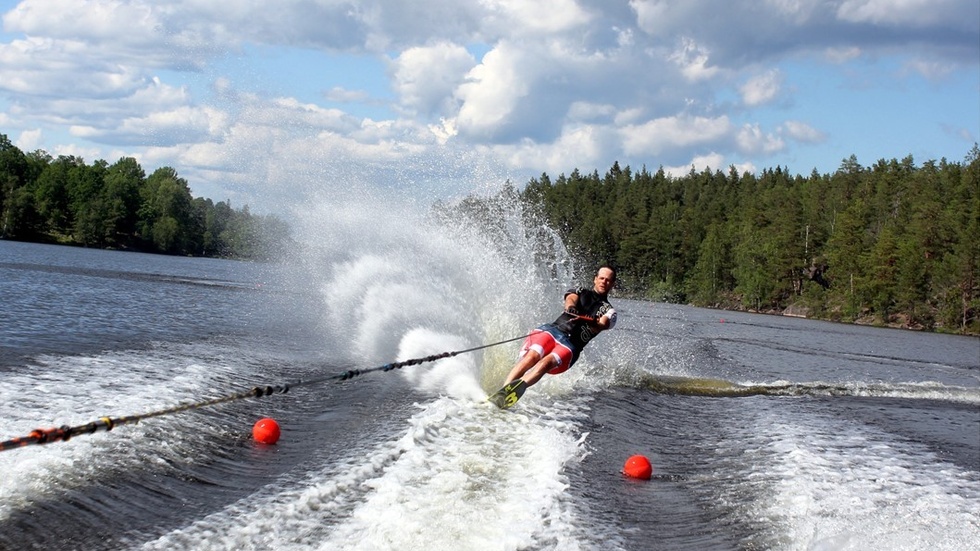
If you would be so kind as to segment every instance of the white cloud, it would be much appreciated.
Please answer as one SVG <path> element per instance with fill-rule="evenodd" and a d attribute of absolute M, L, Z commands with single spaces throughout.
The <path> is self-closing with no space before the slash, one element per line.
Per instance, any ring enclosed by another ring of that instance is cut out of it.
<path fill-rule="evenodd" d="M 163 144 L 183 143 L 214 139 L 223 132 L 227 124 L 227 116 L 221 111 L 206 107 L 200 108 L 183 106 L 167 111 L 154 111 L 141 116 L 126 117 L 114 128 L 79 125 L 69 127 L 70 133 L 77 137 L 86 138 L 99 143 L 111 138 L 117 143 L 121 142 Z"/>
<path fill-rule="evenodd" d="M 568 112 L 568 119 L 572 121 L 582 122 L 607 119 L 616 114 L 616 109 L 614 105 L 608 104 L 601 104 L 585 101 L 575 101 L 570 106 Z"/>
<path fill-rule="evenodd" d="M 665 0 L 630 0 L 629 4 L 636 14 L 637 22 L 640 29 L 652 35 L 657 35 L 668 29 L 670 25 L 670 20 L 668 12 L 669 7 Z"/>
<path fill-rule="evenodd" d="M 145 85 L 146 80 L 141 70 L 129 66 L 91 58 L 89 48 L 86 43 L 78 41 L 66 41 L 32 37 L 22 40 L 15 40 L 7 44 L 0 44 L 0 65 L 3 69 L 3 77 L 0 81 L 0 89 L 19 94 L 42 96 L 63 96 L 99 98 L 129 94 L 139 87 Z"/>
<path fill-rule="evenodd" d="M 125 119 L 140 119 L 151 117 L 153 113 L 197 108 L 189 104 L 189 98 L 185 89 L 165 85 L 155 79 L 148 82 L 141 88 L 121 97 L 92 98 L 88 97 L 45 98 L 31 97 L 26 101 L 30 110 L 43 109 L 48 122 L 56 121 L 60 124 L 69 126 L 92 127 L 91 136 L 113 135 L 113 139 L 119 138 L 128 144 L 139 143 L 143 134 L 128 135 L 116 133 Z"/>
<path fill-rule="evenodd" d="M 556 33 L 579 27 L 588 23 L 592 17 L 574 0 L 538 0 L 530 2 L 525 0 L 484 0 L 480 3 L 487 8 L 491 15 L 499 13 L 502 17 L 502 24 L 521 33 Z"/>
<path fill-rule="evenodd" d="M 717 74 L 720 69 L 716 66 L 713 67 L 709 66 L 709 50 L 692 39 L 684 37 L 680 46 L 668 57 L 681 69 L 682 74 L 689 80 L 694 81 L 700 81 L 709 79 Z"/>
<path fill-rule="evenodd" d="M 329 108 L 324 108 L 312 103 L 304 103 L 290 97 L 275 98 L 271 103 L 266 103 L 260 98 L 250 98 L 248 105 L 248 111 L 240 118 L 272 126 L 281 126 L 300 129 L 325 129 L 346 133 L 356 131 L 361 125 L 360 119 L 354 117 L 339 109 Z"/>
<path fill-rule="evenodd" d="M 438 114 L 447 115 L 452 113 L 453 105 L 453 92 L 463 81 L 465 76 L 476 64 L 476 60 L 463 46 L 442 42 L 428 46 L 409 48 L 392 61 L 392 85 L 399 97 L 401 105 L 423 115 Z"/>
<path fill-rule="evenodd" d="M 584 124 L 567 125 L 557 140 L 551 143 L 542 144 L 527 140 L 515 145 L 505 145 L 492 148 L 493 153 L 511 168 L 518 169 L 530 169 L 533 173 L 547 172 L 554 175 L 570 172 L 573 168 L 594 166 L 606 162 L 607 148 L 611 140 L 608 130 L 600 126 Z"/>
<path fill-rule="evenodd" d="M 645 109 L 641 108 L 629 108 L 618 112 L 615 117 L 614 121 L 617 126 L 623 126 L 628 125 L 642 119 L 645 113 Z"/>
<path fill-rule="evenodd" d="M 904 71 L 909 72 L 916 73 L 929 80 L 939 80 L 944 78 L 953 73 L 957 68 L 951 63 L 939 60 L 918 58 L 914 58 L 906 61 L 904 65 Z"/>
<path fill-rule="evenodd" d="M 725 160 L 723 155 L 713 152 L 705 155 L 699 155 L 692 158 L 691 162 L 686 165 L 681 165 L 669 167 L 663 167 L 665 174 L 678 178 L 688 175 L 692 169 L 696 172 L 700 172 L 709 169 L 713 172 L 717 170 L 722 170 Z"/>
<path fill-rule="evenodd" d="M 782 80 L 781 74 L 778 70 L 772 69 L 763 74 L 752 77 L 740 88 L 743 103 L 749 106 L 756 106 L 768 103 L 774 99 L 779 94 L 781 86 Z"/>
<path fill-rule="evenodd" d="M 96 147 L 86 147 L 75 144 L 63 144 L 55 147 L 47 153 L 56 158 L 60 156 L 74 156 L 82 159 L 88 162 L 101 158 L 101 150 Z"/>
<path fill-rule="evenodd" d="M 85 41 L 110 39 L 133 44 L 154 45 L 161 22 L 159 12 L 143 1 L 127 2 L 116 0 L 96 2 L 81 2 L 77 0 L 24 0 L 3 16 L 4 27 L 9 32 L 21 32 L 31 35 L 41 34 L 62 39 Z"/>
<path fill-rule="evenodd" d="M 743 174 L 747 173 L 754 174 L 758 172 L 758 169 L 754 163 L 748 162 L 742 163 L 734 163 L 728 166 L 734 166 L 737 173 L 739 174 Z"/>
<path fill-rule="evenodd" d="M 736 143 L 741 153 L 751 155 L 770 155 L 784 149 L 785 145 L 784 141 L 776 135 L 763 133 L 758 124 L 746 124 L 739 131 L 736 136 Z"/>
<path fill-rule="evenodd" d="M 145 0 L 122 1 L 118 0 L 22 0 L 16 7 L 3 16 L 5 31 L 25 33 L 28 42 L 44 39 L 51 50 L 72 50 L 76 55 L 71 61 L 78 73 L 83 75 L 88 70 L 112 72 L 112 66 L 200 70 L 210 58 L 221 55 L 242 42 L 234 33 L 223 32 L 223 26 L 188 2 L 181 4 L 169 3 L 165 5 Z"/>
<path fill-rule="evenodd" d="M 837 15 L 841 20 L 853 23 L 869 23 L 879 25 L 894 26 L 905 25 L 915 27 L 931 26 L 939 24 L 957 28 L 964 26 L 975 28 L 978 21 L 964 21 L 964 17 L 968 18 L 977 11 L 975 2 L 960 0 L 845 0 L 837 7 Z"/>
<path fill-rule="evenodd" d="M 623 145 L 624 152 L 629 155 L 658 155 L 669 149 L 680 149 L 688 146 L 712 143 L 721 139 L 731 132 L 731 124 L 727 115 L 714 118 L 704 117 L 672 116 L 652 120 L 640 125 L 627 125 L 619 130 Z"/>
<path fill-rule="evenodd" d="M 15 142 L 16 146 L 23 151 L 33 151 L 41 147 L 43 131 L 40 129 L 32 129 L 23 131 Z"/>
<path fill-rule="evenodd" d="M 458 131 L 455 125 L 455 119 L 451 119 L 441 118 L 438 124 L 429 125 L 430 130 L 440 145 L 445 145 L 449 139 L 457 135 Z"/>
<path fill-rule="evenodd" d="M 336 86 L 324 93 L 324 97 L 329 101 L 341 103 L 352 103 L 367 101 L 370 97 L 368 92 L 364 90 L 349 90 L 339 86 Z"/>
<path fill-rule="evenodd" d="M 822 0 L 765 0 L 765 4 L 774 8 L 776 12 L 784 16 L 794 24 L 799 25 L 803 24 L 812 18 L 815 12 L 817 12 L 823 2 Z"/>
<path fill-rule="evenodd" d="M 206 0 L 21 0 L 4 15 L 5 41 L 0 41 L 0 123 L 5 131 L 53 151 L 125 153 L 146 161 L 171 165 L 229 192 L 258 194 L 297 186 L 333 185 L 339 178 L 411 179 L 407 174 L 443 175 L 498 164 L 513 171 L 566 172 L 576 167 L 605 168 L 612 162 L 682 165 L 684 159 L 718 168 L 726 157 L 765 159 L 781 154 L 792 155 L 837 133 L 833 118 L 859 116 L 831 98 L 808 104 L 806 114 L 791 112 L 800 105 L 780 104 L 787 120 L 775 128 L 762 123 L 760 111 L 793 89 L 795 104 L 803 100 L 807 78 L 855 73 L 882 58 L 901 71 L 878 71 L 871 85 L 891 89 L 911 74 L 956 85 L 956 75 L 976 75 L 979 15 L 976 0 L 714 0 L 602 2 L 598 0 L 428 0 L 394 3 L 385 0 L 257 2 L 216 3 Z M 279 72 L 268 69 L 269 59 L 286 62 L 299 50 L 307 65 Z M 389 60 L 386 74 L 367 74 L 377 59 Z M 313 66 L 350 55 L 348 65 Z M 70 128 L 77 145 L 59 144 Z M 821 131 L 802 122 L 819 119 Z"/>
<path fill-rule="evenodd" d="M 485 55 L 482 62 L 467 73 L 465 80 L 457 89 L 456 97 L 462 102 L 456 122 L 460 132 L 465 135 L 489 137 L 508 120 L 519 100 L 527 94 L 529 89 L 528 83 L 515 63 L 521 57 L 514 52 L 515 46 L 508 43 L 503 43 Z"/>
<path fill-rule="evenodd" d="M 818 143 L 823 142 L 826 138 L 823 132 L 815 129 L 809 125 L 800 121 L 790 120 L 785 122 L 781 125 L 780 132 L 789 138 L 801 143 Z"/>

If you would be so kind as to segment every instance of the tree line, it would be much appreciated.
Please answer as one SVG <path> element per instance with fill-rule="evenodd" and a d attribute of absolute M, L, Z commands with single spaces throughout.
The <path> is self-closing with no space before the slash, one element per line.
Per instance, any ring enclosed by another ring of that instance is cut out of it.
<path fill-rule="evenodd" d="M 618 268 L 620 290 L 635 297 L 713 307 L 791 313 L 821 319 L 882 324 L 980 334 L 980 149 L 976 144 L 962 162 L 928 161 L 917 167 L 911 157 L 879 161 L 865 168 L 852 155 L 832 174 L 791 175 L 786 168 L 764 169 L 759 175 L 707 169 L 680 177 L 615 164 L 602 176 L 595 172 L 532 178 L 520 192 L 508 187 L 501 195 L 516 196 L 534 217 L 556 229 L 573 255 L 587 266 L 610 262 Z M 161 167 L 148 176 L 136 160 L 127 156 L 110 165 L 101 159 L 90 165 L 74 155 L 53 158 L 42 150 L 25 154 L 0 133 L 0 238 L 185 255 L 267 259 L 292 243 L 288 225 L 277 217 L 252 215 L 246 206 L 237 211 L 227 203 L 192 197 L 187 182 L 171 167 Z M 458 206 L 474 214 L 494 204 L 470 198 Z"/>
<path fill-rule="evenodd" d="M 210 198 L 192 198 L 188 184 L 172 167 L 161 167 L 148 176 L 133 157 L 124 157 L 112 164 L 99 160 L 89 165 L 76 156 L 52 157 L 42 150 L 25 153 L 12 144 L 6 135 L 0 134 L 0 238 L 182 255 L 255 259 L 268 259 L 290 238 L 288 225 L 277 217 L 251 214 L 247 206 L 236 210 L 227 202 L 214 203 Z"/>
<path fill-rule="evenodd" d="M 619 268 L 619 289 L 634 296 L 703 306 L 801 314 L 814 318 L 980 334 L 980 149 L 975 144 L 962 163 L 930 160 L 917 167 L 912 158 L 880 160 L 870 167 L 861 166 L 852 154 L 833 174 L 792 175 L 784 168 L 767 169 L 758 174 L 693 169 L 684 177 L 670 177 L 664 171 L 632 170 L 615 163 L 602 177 L 597 173 L 534 177 L 519 194 L 521 199 L 561 234 L 569 249 L 587 266 L 610 261 Z"/>

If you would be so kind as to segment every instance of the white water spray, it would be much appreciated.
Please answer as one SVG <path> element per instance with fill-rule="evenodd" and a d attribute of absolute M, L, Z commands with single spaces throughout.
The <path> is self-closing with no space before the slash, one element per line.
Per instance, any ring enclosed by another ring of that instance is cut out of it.
<path fill-rule="evenodd" d="M 305 263 L 315 276 L 315 284 L 322 296 L 326 331 L 335 342 L 347 342 L 348 361 L 363 366 L 476 346 L 520 335 L 553 314 L 561 292 L 572 281 L 572 259 L 554 234 L 541 226 L 529 227 L 516 200 L 488 199 L 493 208 L 477 213 L 453 207 L 435 208 L 384 197 L 361 198 L 322 205 L 302 217 L 301 238 L 308 246 Z M 512 346 L 504 356 L 497 350 L 445 360 L 432 368 L 402 371 L 406 377 L 420 390 L 463 396 L 486 394 L 482 378 L 499 379 L 506 373 L 516 348 Z"/>

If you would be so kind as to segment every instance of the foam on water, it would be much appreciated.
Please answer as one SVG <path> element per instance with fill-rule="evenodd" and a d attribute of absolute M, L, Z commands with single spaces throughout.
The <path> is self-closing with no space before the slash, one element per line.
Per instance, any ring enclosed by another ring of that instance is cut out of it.
<path fill-rule="evenodd" d="M 401 442 L 407 452 L 380 477 L 370 482 L 372 492 L 322 544 L 320 549 L 389 547 L 393 548 L 476 549 L 515 549 L 551 542 L 575 541 L 575 511 L 563 496 L 567 481 L 561 471 L 580 454 L 581 439 L 575 438 L 574 413 L 569 407 L 545 417 L 520 416 L 517 420 L 481 404 L 479 409 L 442 400 L 413 419 L 413 431 Z M 520 522 L 515 519 L 534 519 L 534 522 Z"/>
<path fill-rule="evenodd" d="M 35 429 L 86 424 L 104 416 L 116 417 L 143 414 L 207 395 L 215 388 L 229 388 L 236 363 L 243 361 L 241 357 L 230 360 L 219 345 L 164 345 L 151 350 L 111 352 L 93 356 L 48 356 L 37 359 L 37 363 L 5 375 L 0 382 L 0 404 L 5 404 L 2 411 L 5 437 L 22 436 Z M 192 445 L 215 431 L 190 415 L 164 417 L 151 423 L 119 426 L 111 433 L 102 432 L 73 438 L 70 442 L 28 447 L 0 454 L 0 519 L 40 498 L 78 486 L 90 485 L 95 480 L 111 478 L 111 474 L 147 462 L 178 460 L 199 447 Z M 179 444 L 162 436 L 174 430 L 183 435 Z"/>
<path fill-rule="evenodd" d="M 796 418 L 773 411 L 758 417 L 758 424 L 744 431 L 749 442 L 744 464 L 752 468 L 740 474 L 741 481 L 730 496 L 757 496 L 742 503 L 730 503 L 742 517 L 759 524 L 756 545 L 786 549 L 940 549 L 957 550 L 973 546 L 980 531 L 975 504 L 980 502 L 980 481 L 974 473 L 946 462 L 927 449 L 865 425 L 857 426 L 836 418 L 808 415 L 805 426 Z"/>
<path fill-rule="evenodd" d="M 563 471 L 582 456 L 584 437 L 575 430 L 583 415 L 581 404 L 529 404 L 526 414 L 500 411 L 485 402 L 443 397 L 419 406 L 419 411 L 407 420 L 404 433 L 398 440 L 380 443 L 364 456 L 349 455 L 341 464 L 328 466 L 304 479 L 269 485 L 260 500 L 252 496 L 216 514 L 143 545 L 142 549 L 250 549 L 254 548 L 297 549 L 512 549 L 533 546 L 569 549 L 583 547 L 580 518 L 564 494 L 568 483 Z"/>

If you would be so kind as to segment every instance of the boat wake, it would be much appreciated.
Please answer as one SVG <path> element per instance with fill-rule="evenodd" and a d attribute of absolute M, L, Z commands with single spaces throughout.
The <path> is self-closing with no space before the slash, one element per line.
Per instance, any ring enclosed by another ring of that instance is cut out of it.
<path fill-rule="evenodd" d="M 881 397 L 949 401 L 980 405 L 980 389 L 946 385 L 938 382 L 883 383 L 851 382 L 834 383 L 824 382 L 803 382 L 797 383 L 781 381 L 736 383 L 720 379 L 645 374 L 636 381 L 637 386 L 659 394 L 719 397 L 772 396 L 830 396 Z"/>

